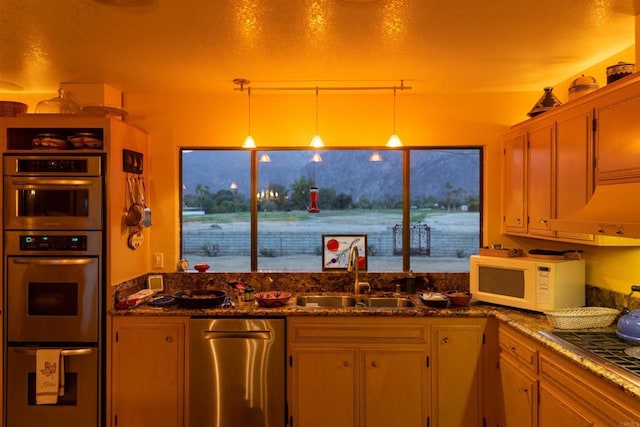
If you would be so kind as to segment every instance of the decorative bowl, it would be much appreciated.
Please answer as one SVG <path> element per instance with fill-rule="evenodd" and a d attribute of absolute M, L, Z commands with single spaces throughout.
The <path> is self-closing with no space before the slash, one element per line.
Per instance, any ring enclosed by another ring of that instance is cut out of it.
<path fill-rule="evenodd" d="M 268 308 L 285 306 L 291 297 L 292 296 L 292 292 L 276 291 L 269 291 L 267 292 L 260 292 L 255 294 L 255 299 L 258 304 L 263 307 L 268 307 Z"/>
<path fill-rule="evenodd" d="M 470 302 L 472 298 L 472 294 L 467 291 L 450 291 L 446 294 L 452 306 L 467 306 Z"/>
<path fill-rule="evenodd" d="M 197 271 L 203 273 L 201 272 L 205 272 L 211 267 L 207 264 L 197 264 L 193 266 Z"/>
<path fill-rule="evenodd" d="M 426 306 L 434 308 L 446 308 L 450 300 L 444 294 L 438 293 L 434 293 L 431 292 L 427 293 L 418 293 L 421 300 Z"/>

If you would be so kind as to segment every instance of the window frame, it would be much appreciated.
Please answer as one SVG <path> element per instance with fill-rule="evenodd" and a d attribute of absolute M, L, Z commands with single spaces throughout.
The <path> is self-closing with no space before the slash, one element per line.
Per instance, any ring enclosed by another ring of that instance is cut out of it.
<path fill-rule="evenodd" d="M 477 150 L 479 158 L 479 225 L 478 234 L 479 242 L 483 242 L 484 194 L 484 165 L 485 151 L 483 145 L 466 145 L 462 146 L 408 146 L 392 149 L 377 147 L 323 147 L 322 151 L 337 150 L 388 151 L 402 151 L 402 272 L 411 272 L 411 237 L 410 232 L 411 214 L 410 210 L 411 204 L 411 168 L 409 167 L 411 159 L 411 151 L 430 150 Z M 228 151 L 250 151 L 250 273 L 258 272 L 258 172 L 259 160 L 258 153 L 264 151 L 307 151 L 312 152 L 317 150 L 304 147 L 261 147 L 248 150 L 236 147 L 179 147 L 179 172 L 180 178 L 179 187 L 183 185 L 183 166 L 182 157 L 184 152 L 189 150 Z M 179 190 L 180 254 L 181 260 L 185 255 L 183 251 L 183 217 L 182 213 L 183 197 L 183 192 Z"/>

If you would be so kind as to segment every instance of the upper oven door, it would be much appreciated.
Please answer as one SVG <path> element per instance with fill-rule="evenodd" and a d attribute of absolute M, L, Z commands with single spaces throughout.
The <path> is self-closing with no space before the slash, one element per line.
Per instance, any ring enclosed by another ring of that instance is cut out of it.
<path fill-rule="evenodd" d="M 4 176 L 4 225 L 7 230 L 50 229 L 68 229 L 101 230 L 103 225 L 102 206 L 102 177 L 44 177 Z"/>
<path fill-rule="evenodd" d="M 9 342 L 97 342 L 99 338 L 100 303 L 99 286 L 101 272 L 99 256 L 75 257 L 7 256 L 6 261 L 6 319 L 7 337 Z"/>

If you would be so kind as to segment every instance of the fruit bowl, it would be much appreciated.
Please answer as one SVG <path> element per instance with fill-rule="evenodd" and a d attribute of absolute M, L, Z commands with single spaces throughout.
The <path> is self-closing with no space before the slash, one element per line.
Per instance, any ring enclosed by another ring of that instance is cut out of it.
<path fill-rule="evenodd" d="M 260 292 L 255 294 L 255 299 L 258 304 L 263 307 L 268 307 L 268 308 L 285 306 L 291 297 L 292 296 L 291 292 L 277 291 L 270 291 L 268 292 Z"/>
<path fill-rule="evenodd" d="M 467 291 L 447 291 L 447 296 L 452 306 L 467 306 L 470 302 L 472 298 L 472 294 Z"/>

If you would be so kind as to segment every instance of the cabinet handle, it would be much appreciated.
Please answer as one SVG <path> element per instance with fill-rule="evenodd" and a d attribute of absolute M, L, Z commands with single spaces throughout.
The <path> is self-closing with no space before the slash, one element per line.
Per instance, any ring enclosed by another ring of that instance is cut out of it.
<path fill-rule="evenodd" d="M 371 364 L 371 366 L 375 368 L 376 366 L 377 368 L 377 363 L 376 361 L 372 361 Z"/>
<path fill-rule="evenodd" d="M 507 349 L 510 349 L 508 350 L 514 353 L 516 352 L 516 348 L 515 346 L 511 346 Z"/>
<path fill-rule="evenodd" d="M 166 336 L 165 338 L 165 342 L 170 343 L 174 342 L 173 341 L 173 337 L 171 336 Z"/>
<path fill-rule="evenodd" d="M 548 221 L 546 219 L 542 219 L 538 222 L 540 222 L 540 224 L 547 224 Z"/>
<path fill-rule="evenodd" d="M 441 344 L 445 344 L 449 343 L 449 339 L 448 337 L 444 337 L 443 339 L 442 337 Z"/>
<path fill-rule="evenodd" d="M 350 362 L 348 361 L 343 361 L 343 366 L 348 368 L 349 366 L 350 368 Z"/>
<path fill-rule="evenodd" d="M 514 218 L 515 222 L 519 224 L 521 221 L 521 219 L 519 218 Z"/>
<path fill-rule="evenodd" d="M 525 387 L 520 387 L 518 390 L 519 392 L 528 393 L 528 389 Z"/>

